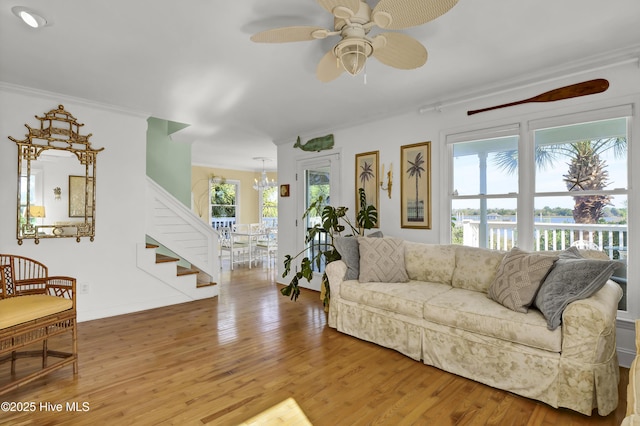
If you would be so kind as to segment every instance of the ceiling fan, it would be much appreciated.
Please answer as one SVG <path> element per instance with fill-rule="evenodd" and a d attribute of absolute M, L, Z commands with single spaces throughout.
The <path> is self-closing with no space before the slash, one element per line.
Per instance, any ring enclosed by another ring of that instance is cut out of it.
<path fill-rule="evenodd" d="M 341 75 L 343 71 L 356 76 L 364 67 L 368 57 L 372 56 L 389 66 L 401 69 L 412 69 L 420 67 L 426 63 L 427 52 L 424 46 L 415 39 L 405 34 L 394 32 L 386 32 L 370 37 L 369 32 L 375 26 L 384 29 L 394 30 L 407 28 L 423 24 L 439 17 L 455 6 L 458 0 L 380 0 L 373 9 L 363 0 L 316 0 L 322 7 L 334 15 L 334 32 L 321 27 L 307 26 L 295 26 L 279 28 L 259 32 L 251 37 L 252 42 L 278 43 L 317 40 L 340 34 L 341 39 L 319 62 L 316 72 L 318 79 L 324 82 L 332 81 Z"/>

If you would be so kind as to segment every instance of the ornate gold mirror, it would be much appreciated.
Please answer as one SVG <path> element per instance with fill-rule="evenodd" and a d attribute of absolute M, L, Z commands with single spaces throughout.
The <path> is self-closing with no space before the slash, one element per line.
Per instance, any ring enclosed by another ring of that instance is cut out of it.
<path fill-rule="evenodd" d="M 84 124 L 78 123 L 75 117 L 65 110 L 62 104 L 58 108 L 45 113 L 43 117 L 34 116 L 41 122 L 38 129 L 25 124 L 29 132 L 23 140 L 8 137 L 18 145 L 17 194 L 17 240 L 20 245 L 24 239 L 34 239 L 37 245 L 42 238 L 75 238 L 78 243 L 84 236 L 93 241 L 95 235 L 96 189 L 96 155 L 105 148 L 93 149 L 89 140 L 92 135 L 80 135 L 80 129 Z"/>

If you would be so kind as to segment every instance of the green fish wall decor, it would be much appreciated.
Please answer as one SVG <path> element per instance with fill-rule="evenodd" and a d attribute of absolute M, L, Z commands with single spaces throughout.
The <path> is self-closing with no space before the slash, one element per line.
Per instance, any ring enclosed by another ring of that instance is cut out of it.
<path fill-rule="evenodd" d="M 319 152 L 323 150 L 327 150 L 333 148 L 334 144 L 334 138 L 333 133 L 325 136 L 311 139 L 304 144 L 302 144 L 299 135 L 296 142 L 293 147 L 302 149 L 304 151 L 314 152 Z"/>

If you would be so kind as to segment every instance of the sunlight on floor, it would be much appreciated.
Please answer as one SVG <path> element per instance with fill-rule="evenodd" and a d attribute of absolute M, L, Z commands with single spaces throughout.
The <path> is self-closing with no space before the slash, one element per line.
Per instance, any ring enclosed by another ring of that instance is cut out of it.
<path fill-rule="evenodd" d="M 252 418 L 240 424 L 239 426 L 289 425 L 303 426 L 307 425 L 312 426 L 308 419 L 293 398 L 289 398 L 284 401 L 274 406 Z"/>

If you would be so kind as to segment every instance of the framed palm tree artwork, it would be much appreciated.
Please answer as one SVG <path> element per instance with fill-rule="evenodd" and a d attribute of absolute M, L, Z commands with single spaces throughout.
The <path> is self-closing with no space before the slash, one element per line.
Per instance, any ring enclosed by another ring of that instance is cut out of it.
<path fill-rule="evenodd" d="M 400 158 L 401 166 L 401 228 L 431 229 L 431 141 L 414 144 L 401 146 Z"/>
<path fill-rule="evenodd" d="M 356 218 L 360 208 L 359 189 L 363 187 L 366 197 L 367 205 L 373 205 L 379 213 L 379 151 L 373 151 L 364 153 L 356 154 L 355 159 L 355 198 Z"/>

